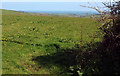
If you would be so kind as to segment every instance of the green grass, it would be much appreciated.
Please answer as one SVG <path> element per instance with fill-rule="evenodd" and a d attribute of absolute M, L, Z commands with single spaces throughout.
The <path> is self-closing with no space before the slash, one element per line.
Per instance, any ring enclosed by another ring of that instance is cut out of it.
<path fill-rule="evenodd" d="M 23 14 L 19 15 L 20 14 L 14 14 L 16 12 L 11 11 L 7 11 L 7 12 L 3 10 L 3 16 L 2 21 L 3 19 L 2 26 L 2 40 L 4 40 L 2 43 L 2 49 L 3 47 L 2 56 L 2 73 L 5 74 L 54 74 L 59 73 L 65 70 L 65 68 L 55 62 L 57 59 L 57 55 L 55 59 L 55 57 L 50 57 L 47 55 L 52 55 L 58 51 L 56 46 L 57 46 L 61 49 L 68 48 L 70 49 L 74 47 L 76 43 L 77 44 L 80 44 L 81 38 L 81 31 L 82 33 L 82 41 L 85 42 L 89 42 L 93 39 L 89 36 L 92 36 L 95 32 L 97 29 L 96 25 L 99 24 L 95 22 L 95 20 L 88 18 L 84 18 L 66 17 L 46 16 L 27 15 Z M 39 63 L 31 59 L 35 58 L 36 57 L 41 57 L 39 61 Z M 97 40 L 96 38 L 96 41 L 99 41 L 99 39 Z M 8 14 L 8 13 L 12 13 L 12 14 Z M 18 43 L 21 42 L 23 43 Z"/>

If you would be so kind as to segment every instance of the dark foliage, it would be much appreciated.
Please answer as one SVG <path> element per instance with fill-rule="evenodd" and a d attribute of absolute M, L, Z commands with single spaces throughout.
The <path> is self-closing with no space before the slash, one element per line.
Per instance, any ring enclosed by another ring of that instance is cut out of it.
<path fill-rule="evenodd" d="M 104 12 L 104 16 L 102 16 L 102 20 L 101 21 L 105 22 L 103 26 L 100 28 L 103 32 L 105 34 L 103 38 L 103 41 L 99 44 L 101 45 L 97 47 L 96 46 L 97 50 L 94 50 L 93 49 L 92 54 L 86 56 L 88 57 L 85 57 L 85 55 L 81 55 L 86 58 L 89 57 L 90 55 L 90 61 L 91 61 L 93 57 L 94 60 L 93 61 L 97 63 L 94 64 L 93 62 L 89 62 L 88 59 L 85 59 L 87 62 L 88 63 L 83 65 L 85 66 L 81 69 L 84 69 L 84 73 L 83 75 L 87 76 L 96 75 L 94 76 L 98 75 L 101 76 L 106 75 L 119 76 L 120 74 L 120 1 L 116 2 L 104 3 L 103 4 L 110 9 L 110 13 L 105 13 Z M 109 17 L 105 19 L 104 18 L 106 15 L 107 14 L 107 17 L 109 14 Z M 90 70 L 94 69 L 94 72 Z M 86 68 L 87 66 L 87 70 Z M 91 56 L 92 55 L 92 58 Z M 98 58 L 95 58 L 96 57 Z"/>

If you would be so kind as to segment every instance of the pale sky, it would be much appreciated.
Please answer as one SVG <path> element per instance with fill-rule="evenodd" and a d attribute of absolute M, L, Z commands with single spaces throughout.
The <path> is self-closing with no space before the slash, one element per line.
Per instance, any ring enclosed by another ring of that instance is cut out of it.
<path fill-rule="evenodd" d="M 100 3 L 106 1 L 111 1 L 109 0 L 2 0 L 2 7 L 0 7 L 0 8 L 5 9 L 11 10 L 24 11 L 30 11 L 32 10 L 37 11 L 41 10 L 42 11 L 47 11 L 45 10 L 50 11 L 93 11 L 95 10 L 91 9 L 80 7 L 80 5 L 92 6 L 96 7 L 97 5 L 101 7 L 104 6 Z M 86 2 L 88 2 L 92 5 L 90 5 Z M 118 1 L 120 0 L 116 0 L 114 1 Z"/>
<path fill-rule="evenodd" d="M 3 2 L 100 2 L 109 1 L 111 0 L 0 0 Z"/>
<path fill-rule="evenodd" d="M 102 6 L 101 2 L 98 2 L 97 5 L 95 4 L 95 2 L 91 2 L 90 5 L 86 2 L 3 2 L 2 5 L 2 9 L 12 10 L 21 11 L 95 11 L 93 9 L 82 7 L 80 7 L 80 5 L 91 6 L 95 6 L 100 5 L 98 6 Z"/>

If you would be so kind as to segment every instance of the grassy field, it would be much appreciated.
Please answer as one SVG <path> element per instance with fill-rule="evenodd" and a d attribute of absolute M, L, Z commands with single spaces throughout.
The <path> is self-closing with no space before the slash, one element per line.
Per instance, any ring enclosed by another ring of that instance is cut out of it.
<path fill-rule="evenodd" d="M 66 62 L 67 59 L 65 54 L 61 53 L 58 53 L 66 49 L 70 49 L 74 48 L 76 44 L 82 44 L 80 43 L 81 39 L 82 39 L 84 45 L 86 41 L 87 42 L 90 42 L 92 39 L 92 37 L 91 37 L 95 32 L 97 29 L 96 25 L 99 24 L 95 22 L 95 20 L 88 18 L 83 18 L 67 17 L 47 16 L 41 16 L 25 14 L 25 13 L 20 14 L 17 12 L 19 14 L 15 14 L 17 13 L 13 11 L 5 11 L 4 9 L 2 17 L 2 21 L 3 19 L 2 26 L 2 41 L 3 39 L 2 46 L 3 50 L 2 51 L 2 73 L 5 74 L 58 74 L 65 71 L 68 64 Z M 96 42 L 100 40 L 95 38 Z"/>

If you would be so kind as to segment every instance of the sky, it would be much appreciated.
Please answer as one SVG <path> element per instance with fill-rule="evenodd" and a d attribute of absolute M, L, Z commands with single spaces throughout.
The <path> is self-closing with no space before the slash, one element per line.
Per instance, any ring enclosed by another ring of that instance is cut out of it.
<path fill-rule="evenodd" d="M 100 2 L 95 4 L 94 2 L 90 2 L 90 5 L 86 2 L 3 2 L 2 5 L 2 9 L 12 10 L 21 11 L 95 11 L 95 10 L 83 7 L 82 7 L 79 5 L 93 6 L 98 6 L 96 5 L 102 6 L 102 4 Z"/>
<path fill-rule="evenodd" d="M 99 2 L 108 1 L 110 0 L 2 0 L 2 2 Z"/>

